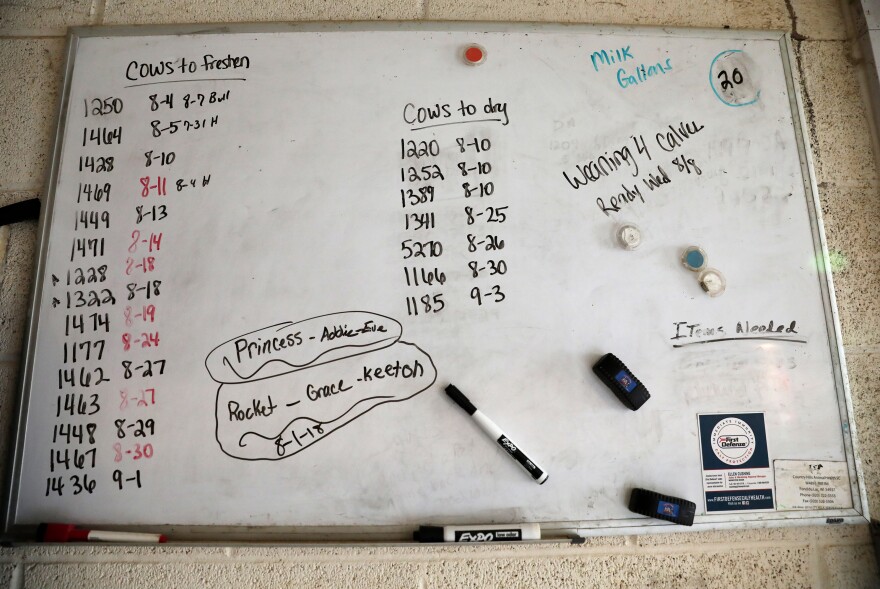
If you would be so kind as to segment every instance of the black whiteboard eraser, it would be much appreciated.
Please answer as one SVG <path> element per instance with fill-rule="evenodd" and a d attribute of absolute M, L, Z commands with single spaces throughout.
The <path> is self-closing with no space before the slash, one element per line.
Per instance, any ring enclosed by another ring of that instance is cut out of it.
<path fill-rule="evenodd" d="M 696 510 L 696 504 L 681 498 L 666 495 L 640 488 L 634 488 L 631 494 L 628 507 L 631 512 L 687 526 L 692 526 Z"/>
<path fill-rule="evenodd" d="M 647 389 L 624 363 L 611 353 L 603 355 L 593 366 L 593 371 L 605 385 L 609 387 L 621 401 L 632 410 L 637 410 L 651 397 Z"/>

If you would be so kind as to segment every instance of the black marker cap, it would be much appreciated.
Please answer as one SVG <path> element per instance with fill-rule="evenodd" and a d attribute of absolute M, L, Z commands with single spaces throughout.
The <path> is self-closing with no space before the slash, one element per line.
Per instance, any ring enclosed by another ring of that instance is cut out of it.
<path fill-rule="evenodd" d="M 611 353 L 606 353 L 592 368 L 594 372 L 615 394 L 624 404 L 632 410 L 638 410 L 651 396 L 646 388 L 624 363 Z"/>
<path fill-rule="evenodd" d="M 413 533 L 413 540 L 424 543 L 439 542 L 444 542 L 444 532 L 443 527 L 437 526 L 420 526 L 418 530 Z"/>
<path fill-rule="evenodd" d="M 41 203 L 37 197 L 0 207 L 0 226 L 6 225 L 28 220 L 37 220 L 39 217 Z"/>
<path fill-rule="evenodd" d="M 679 498 L 662 494 L 640 488 L 636 488 L 632 491 L 628 507 L 632 512 L 686 526 L 692 526 L 697 506 L 692 502 Z"/>
<path fill-rule="evenodd" d="M 450 383 L 445 389 L 446 394 L 471 416 L 478 410 L 462 392 Z"/>

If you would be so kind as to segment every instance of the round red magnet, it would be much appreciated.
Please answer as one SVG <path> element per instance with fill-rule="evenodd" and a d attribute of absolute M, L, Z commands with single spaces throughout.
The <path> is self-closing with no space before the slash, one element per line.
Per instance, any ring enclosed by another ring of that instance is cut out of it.
<path fill-rule="evenodd" d="M 465 62 L 469 65 L 480 65 L 486 60 L 486 50 L 481 45 L 475 44 L 471 44 L 464 49 L 463 56 Z"/>

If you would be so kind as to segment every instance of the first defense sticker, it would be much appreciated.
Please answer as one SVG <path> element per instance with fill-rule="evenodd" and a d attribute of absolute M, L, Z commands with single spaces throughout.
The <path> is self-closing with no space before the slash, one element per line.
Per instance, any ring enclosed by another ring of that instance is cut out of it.
<path fill-rule="evenodd" d="M 740 414 L 720 414 L 698 415 L 701 447 L 703 483 L 707 513 L 742 511 L 774 510 L 774 503 L 772 470 L 770 466 L 764 417 L 764 413 L 744 413 Z"/>
<path fill-rule="evenodd" d="M 633 376 L 625 370 L 620 370 L 614 379 L 629 393 L 630 393 L 636 388 L 637 384 Z"/>

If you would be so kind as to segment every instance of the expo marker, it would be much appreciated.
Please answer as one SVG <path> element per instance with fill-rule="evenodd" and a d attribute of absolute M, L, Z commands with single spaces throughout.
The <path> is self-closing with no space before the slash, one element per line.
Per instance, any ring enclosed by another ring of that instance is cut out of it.
<path fill-rule="evenodd" d="M 423 543 L 452 542 L 507 542 L 533 540 L 541 540 L 541 534 L 540 523 L 526 523 L 509 525 L 508 524 L 428 526 L 420 526 L 418 531 L 414 532 L 413 536 L 414 540 Z"/>
<path fill-rule="evenodd" d="M 511 440 L 504 433 L 496 424 L 480 411 L 468 400 L 466 396 L 453 385 L 449 384 L 445 390 L 446 394 L 471 416 L 485 433 L 494 440 L 514 459 L 521 465 L 538 484 L 543 484 L 550 475 L 527 457 L 525 453 Z"/>

